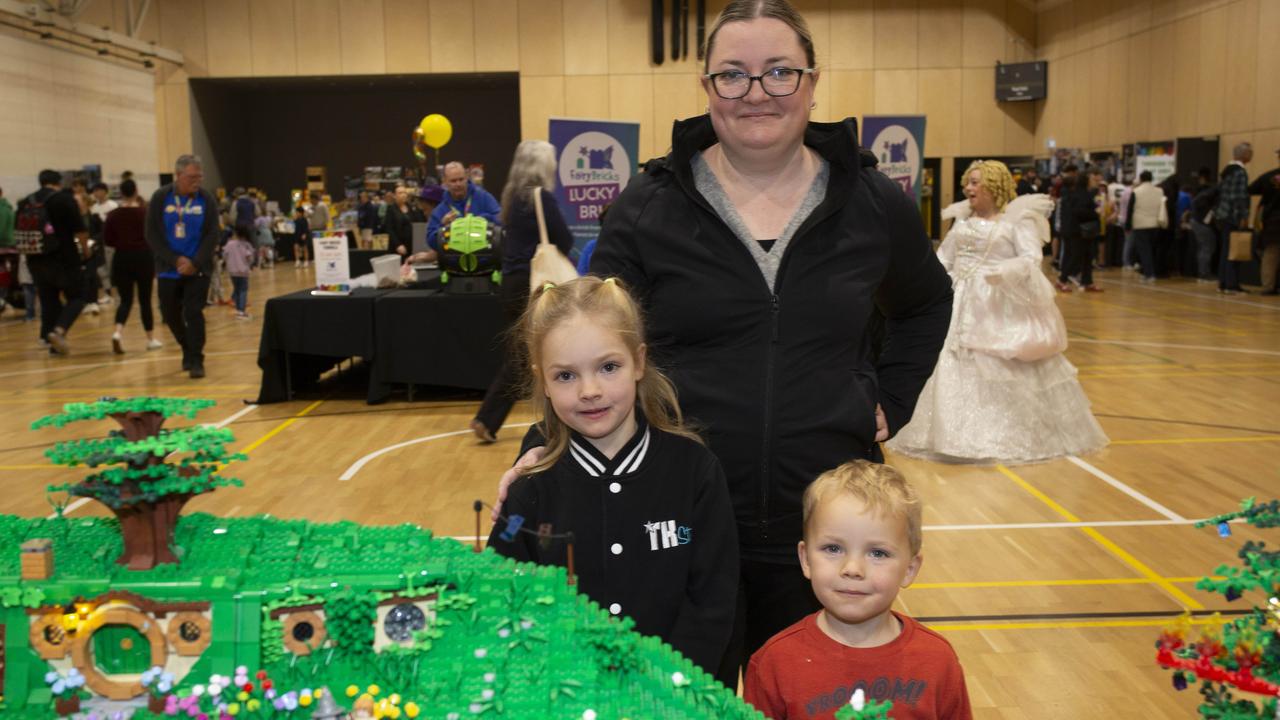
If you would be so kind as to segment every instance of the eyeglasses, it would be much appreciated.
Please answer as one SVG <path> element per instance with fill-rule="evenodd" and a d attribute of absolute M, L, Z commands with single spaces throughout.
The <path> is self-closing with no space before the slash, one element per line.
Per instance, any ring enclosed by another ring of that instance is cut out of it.
<path fill-rule="evenodd" d="M 703 75 L 706 79 L 710 80 L 713 88 L 718 96 L 723 99 L 740 99 L 749 94 L 753 82 L 758 81 L 766 94 L 773 97 L 785 97 L 793 94 L 798 90 L 802 77 L 814 73 L 814 68 L 793 68 L 777 67 L 757 76 L 753 76 L 741 70 L 731 70 Z"/>

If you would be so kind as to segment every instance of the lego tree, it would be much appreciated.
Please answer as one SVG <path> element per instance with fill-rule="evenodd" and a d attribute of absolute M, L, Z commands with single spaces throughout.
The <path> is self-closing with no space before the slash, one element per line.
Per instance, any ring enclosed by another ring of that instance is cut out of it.
<path fill-rule="evenodd" d="M 1183 617 L 1176 626 L 1164 630 L 1156 644 L 1158 665 L 1174 671 L 1173 684 L 1179 691 L 1198 680 L 1202 681 L 1200 714 L 1203 718 L 1219 720 L 1270 720 L 1277 717 L 1277 698 L 1280 694 L 1280 587 L 1280 551 L 1268 550 L 1263 542 L 1247 541 L 1238 553 L 1242 567 L 1222 565 L 1215 570 L 1216 577 L 1204 577 L 1195 585 L 1199 589 L 1220 593 L 1230 602 L 1241 598 L 1245 592 L 1258 590 L 1268 599 L 1265 606 L 1254 606 L 1251 611 L 1228 623 L 1210 625 L 1196 638 L 1191 637 L 1189 618 Z M 1197 527 L 1216 526 L 1221 537 L 1231 536 L 1230 522 L 1240 519 L 1260 529 L 1280 527 L 1280 499 L 1259 505 L 1251 498 L 1243 502 L 1240 510 L 1198 522 Z M 1265 696 L 1260 704 L 1250 699 L 1236 697 L 1233 690 Z"/>
<path fill-rule="evenodd" d="M 148 570 L 160 564 L 179 562 L 172 549 L 174 530 L 182 508 L 191 497 L 226 486 L 243 484 L 238 480 L 219 476 L 217 471 L 228 462 L 244 459 L 243 455 L 227 453 L 226 445 L 235 439 L 230 430 L 201 425 L 170 429 L 161 428 L 167 418 L 181 416 L 193 419 L 199 411 L 214 405 L 213 400 L 199 399 L 142 397 L 126 399 L 105 398 L 97 402 L 66 404 L 62 413 L 41 418 L 32 424 L 32 429 L 63 426 L 73 422 L 111 418 L 121 427 L 103 438 L 62 441 L 44 453 L 53 463 L 70 467 L 85 466 L 98 470 L 78 482 L 51 486 L 47 490 L 96 500 L 107 506 L 118 519 L 124 550 L 116 562 L 133 570 Z"/>

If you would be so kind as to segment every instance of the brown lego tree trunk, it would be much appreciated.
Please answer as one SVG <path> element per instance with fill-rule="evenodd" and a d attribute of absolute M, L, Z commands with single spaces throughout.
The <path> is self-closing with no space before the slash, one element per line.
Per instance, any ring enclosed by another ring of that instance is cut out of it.
<path fill-rule="evenodd" d="M 165 496 L 154 501 L 132 504 L 112 509 L 119 522 L 124 548 L 116 562 L 133 570 L 148 570 L 164 563 L 177 563 L 180 559 L 171 551 L 177 521 L 182 508 L 191 496 L 187 494 Z"/>
<path fill-rule="evenodd" d="M 148 570 L 164 563 L 176 563 L 180 560 L 172 551 L 174 532 L 182 508 L 193 495 L 184 493 L 168 495 L 155 500 L 124 504 L 111 509 L 119 522 L 123 543 L 123 550 L 116 563 L 134 570 Z M 158 434 L 165 419 L 163 415 L 153 412 L 128 412 L 110 416 L 121 425 L 125 439 L 135 441 Z M 122 489 L 122 498 L 136 496 L 140 492 L 136 483 L 127 483 Z M 145 463 L 131 465 L 135 470 L 163 463 L 163 458 L 149 456 Z M 182 474 L 195 474 L 196 470 L 192 469 Z"/>

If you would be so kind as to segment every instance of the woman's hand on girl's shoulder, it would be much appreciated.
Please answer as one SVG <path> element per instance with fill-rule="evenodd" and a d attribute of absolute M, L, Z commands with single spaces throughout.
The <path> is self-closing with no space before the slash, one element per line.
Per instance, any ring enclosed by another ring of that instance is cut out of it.
<path fill-rule="evenodd" d="M 519 458 L 516 463 L 501 476 L 498 488 L 497 499 L 492 509 L 491 519 L 496 522 L 499 518 L 502 505 L 507 498 L 508 490 L 511 484 L 517 480 L 521 475 L 519 471 L 524 468 L 537 464 L 547 452 L 545 446 L 538 446 L 532 448 Z"/>

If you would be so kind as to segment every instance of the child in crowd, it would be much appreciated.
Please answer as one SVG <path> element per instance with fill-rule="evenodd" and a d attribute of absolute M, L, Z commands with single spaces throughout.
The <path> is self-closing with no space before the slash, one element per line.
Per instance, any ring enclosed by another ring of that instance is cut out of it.
<path fill-rule="evenodd" d="M 274 236 L 271 229 L 272 217 L 268 215 L 259 215 L 255 220 L 255 236 L 254 241 L 258 250 L 258 263 L 260 267 L 271 269 L 274 265 Z"/>
<path fill-rule="evenodd" d="M 251 317 L 246 311 L 250 272 L 255 262 L 256 252 L 250 239 L 253 235 L 253 228 L 249 225 L 237 225 L 223 250 L 226 267 L 232 283 L 232 298 L 236 311 L 236 319 L 247 320 Z"/>
<path fill-rule="evenodd" d="M 298 205 L 294 211 L 294 222 L 295 228 L 293 241 L 294 245 L 295 267 L 307 267 L 310 263 L 309 256 L 311 237 L 311 231 L 307 216 L 308 207 L 304 205 Z"/>
<path fill-rule="evenodd" d="M 893 701 L 892 717 L 899 720 L 935 718 L 966 720 L 972 717 L 963 671 L 949 641 L 905 615 L 890 609 L 899 592 L 913 582 L 921 565 L 921 501 L 912 485 L 894 468 L 857 459 L 820 475 L 806 490 L 803 500 L 804 539 L 797 545 L 801 566 L 823 608 L 774 636 L 751 658 L 745 679 L 744 698 L 772 719 L 832 718 L 858 688 L 870 699 Z"/>
<path fill-rule="evenodd" d="M 639 307 L 617 280 L 588 276 L 535 291 L 520 325 L 532 375 L 533 396 L 547 453 L 511 485 L 501 518 L 489 538 L 489 545 L 501 555 L 542 564 L 567 565 L 571 532 L 576 575 L 582 591 L 614 615 L 630 616 L 639 632 L 660 637 L 710 673 L 715 671 L 727 646 L 734 617 L 738 578 L 736 525 L 723 471 L 717 459 L 684 424 L 671 381 L 647 361 Z M 553 534 L 549 543 L 539 543 L 541 528 Z"/>

